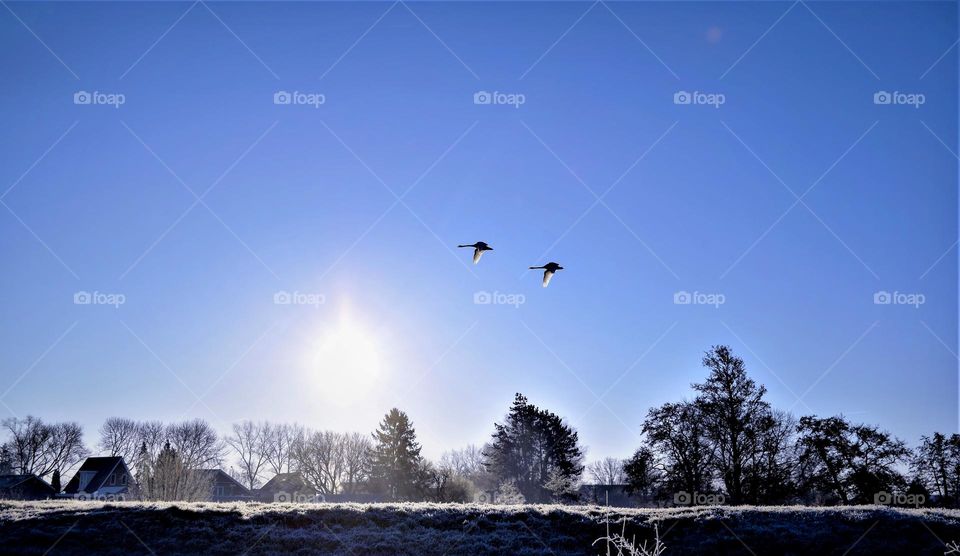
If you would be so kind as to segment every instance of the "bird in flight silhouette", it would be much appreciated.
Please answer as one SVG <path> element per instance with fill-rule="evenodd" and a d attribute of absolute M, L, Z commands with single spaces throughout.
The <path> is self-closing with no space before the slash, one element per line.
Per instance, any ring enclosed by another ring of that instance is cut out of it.
<path fill-rule="evenodd" d="M 528 268 L 533 269 L 544 269 L 545 271 L 543 277 L 542 287 L 546 288 L 548 285 L 551 279 L 557 270 L 563 270 L 563 267 L 554 262 L 550 262 L 545 265 L 541 266 L 532 266 Z"/>
<path fill-rule="evenodd" d="M 473 263 L 476 264 L 478 263 L 484 251 L 490 251 L 494 249 L 484 242 L 477 242 L 473 244 L 458 245 L 458 248 L 474 247 Z"/>

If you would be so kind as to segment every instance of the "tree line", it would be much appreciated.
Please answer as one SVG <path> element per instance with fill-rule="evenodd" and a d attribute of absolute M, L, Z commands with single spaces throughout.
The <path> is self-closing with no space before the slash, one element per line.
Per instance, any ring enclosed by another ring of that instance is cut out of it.
<path fill-rule="evenodd" d="M 901 440 L 874 426 L 852 422 L 843 417 L 796 416 L 773 407 L 766 399 L 766 388 L 747 376 L 744 362 L 726 346 L 714 346 L 702 358 L 707 380 L 692 385 L 693 398 L 651 407 L 639 428 L 642 440 L 628 459 L 604 458 L 585 465 L 585 451 L 574 428 L 561 417 L 518 394 L 486 444 L 447 452 L 435 462 L 423 457 L 412 420 L 402 410 L 391 408 L 372 434 L 310 429 L 297 424 L 246 421 L 235 424 L 225 436 L 201 419 L 176 423 L 110 418 L 100 427 L 96 448 L 99 455 L 122 456 L 134 472 L 142 498 L 158 500 L 199 500 L 210 494 L 202 469 L 224 468 L 244 486 L 254 490 L 275 474 L 297 472 L 320 494 L 368 494 L 390 500 L 460 502 L 476 500 L 499 503 L 581 502 L 580 486 L 585 480 L 604 485 L 619 485 L 642 503 L 660 505 L 702 503 L 822 505 L 880 503 L 933 504 L 960 508 L 960 434 L 924 436 L 913 451 Z M 70 472 L 88 455 L 78 423 L 46 423 L 36 417 L 6 419 L 1 423 L 8 436 L 0 454 L 0 473 L 37 474 L 59 488 L 60 474 Z"/>
<path fill-rule="evenodd" d="M 697 494 L 732 504 L 803 504 L 814 505 L 891 503 L 904 502 L 911 505 L 926 503 L 957 507 L 960 482 L 960 434 L 923 436 L 920 445 L 912 452 L 903 441 L 875 426 L 854 423 L 841 416 L 826 417 L 804 416 L 799 418 L 774 408 L 765 400 L 766 388 L 748 377 L 743 361 L 726 346 L 715 346 L 703 356 L 702 364 L 710 372 L 705 382 L 691 385 L 696 395 L 692 400 L 668 403 L 650 410 L 642 424 L 643 442 L 622 467 L 630 491 L 662 503 L 689 501 Z"/>

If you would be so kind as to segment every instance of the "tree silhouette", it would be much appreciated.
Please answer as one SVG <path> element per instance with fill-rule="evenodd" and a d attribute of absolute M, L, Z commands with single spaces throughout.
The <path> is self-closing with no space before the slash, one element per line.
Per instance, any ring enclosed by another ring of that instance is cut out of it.
<path fill-rule="evenodd" d="M 960 435 L 954 433 L 948 437 L 940 433 L 935 433 L 930 437 L 925 436 L 921 437 L 921 443 L 916 449 L 911 462 L 911 469 L 915 478 L 931 495 L 935 496 L 938 504 L 950 507 L 957 507 L 960 503 Z"/>
<path fill-rule="evenodd" d="M 707 438 L 700 407 L 692 402 L 666 403 L 658 408 L 651 409 L 642 425 L 642 431 L 657 457 L 649 460 L 648 465 L 655 462 L 654 466 L 662 470 L 664 480 L 663 487 L 668 493 L 693 492 L 705 493 L 711 491 L 713 452 Z M 643 483 L 642 477 L 632 477 L 630 481 L 639 480 Z"/>
<path fill-rule="evenodd" d="M 754 470 L 748 468 L 763 446 L 759 441 L 765 427 L 769 426 L 770 406 L 763 398 L 767 388 L 758 385 L 747 376 L 743 360 L 733 354 L 728 346 L 715 346 L 703 356 L 702 364 L 711 372 L 704 383 L 692 385 L 699 394 L 695 402 L 700 409 L 706 433 L 713 448 L 714 464 L 724 485 L 730 504 L 746 503 L 748 495 L 744 478 Z"/>
<path fill-rule="evenodd" d="M 13 474 L 13 459 L 10 448 L 5 444 L 0 445 L 0 475 L 9 475 Z"/>
<path fill-rule="evenodd" d="M 487 467 L 503 482 L 513 481 L 528 502 L 544 502 L 552 499 L 569 499 L 576 482 L 583 472 L 583 451 L 580 446 L 577 432 L 558 416 L 529 403 L 526 397 L 518 393 L 505 419 L 503 424 L 496 423 L 492 441 L 485 453 Z"/>
<path fill-rule="evenodd" d="M 901 490 L 905 487 L 905 480 L 897 469 L 910 453 L 902 441 L 872 426 L 852 424 L 841 416 L 822 418 L 807 416 L 801 418 L 798 426 L 800 455 L 801 479 L 806 487 L 823 492 L 828 496 L 826 502 L 855 503 L 873 503 L 876 494 Z"/>
<path fill-rule="evenodd" d="M 626 491 L 630 494 L 646 499 L 657 496 L 662 478 L 662 473 L 657 467 L 654 453 L 648 446 L 641 446 L 623 465 L 623 472 L 627 482 Z"/>
<path fill-rule="evenodd" d="M 422 459 L 420 454 L 421 448 L 416 439 L 416 434 L 408 415 L 394 407 L 386 415 L 373 435 L 375 444 L 371 456 L 371 482 L 394 500 L 411 500 L 419 497 Z"/>
<path fill-rule="evenodd" d="M 55 492 L 59 493 L 62 489 L 60 473 L 59 469 L 55 469 L 52 474 L 51 482 L 51 486 Z"/>

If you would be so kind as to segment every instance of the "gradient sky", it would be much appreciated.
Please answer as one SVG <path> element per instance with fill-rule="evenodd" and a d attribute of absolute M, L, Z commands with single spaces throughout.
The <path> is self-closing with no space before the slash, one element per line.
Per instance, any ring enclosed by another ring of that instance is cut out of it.
<path fill-rule="evenodd" d="M 427 455 L 486 440 L 518 391 L 570 420 L 593 458 L 631 454 L 648 407 L 690 396 L 689 384 L 706 376 L 698 361 L 711 344 L 731 344 L 777 407 L 876 423 L 914 444 L 922 433 L 957 431 L 957 3 L 896 3 L 294 3 L 8 3 L 0 12 L 0 262 L 0 412 L 82 422 L 92 446 L 101 420 L 116 415 L 145 419 L 207 418 L 222 431 L 239 419 L 298 421 L 310 427 L 370 431 L 394 404 L 411 415 Z M 124 94 L 121 107 L 73 104 L 76 91 Z M 677 91 L 722 93 L 722 106 L 673 104 Z M 320 107 L 272 103 L 279 90 L 325 95 Z M 473 104 L 477 91 L 523 94 L 522 106 Z M 874 304 L 877 291 L 923 294 L 922 306 Z M 923 94 L 924 105 L 876 105 L 877 91 Z M 81 291 L 124 295 L 121 307 L 73 303 Z M 674 304 L 679 291 L 723 295 L 722 306 Z M 275 304 L 279 291 L 323 295 L 319 306 Z M 552 260 L 565 266 L 546 290 L 529 267 Z M 521 306 L 474 304 L 474 294 L 484 291 L 519 296 Z M 456 245 L 479 240 L 495 247 L 476 267 Z"/>

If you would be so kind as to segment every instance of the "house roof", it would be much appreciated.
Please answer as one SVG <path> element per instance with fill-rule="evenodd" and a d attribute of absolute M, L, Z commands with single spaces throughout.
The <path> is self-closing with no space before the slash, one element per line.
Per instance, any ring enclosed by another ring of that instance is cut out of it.
<path fill-rule="evenodd" d="M 53 491 L 53 488 L 47 483 L 34 474 L 26 474 L 22 475 L 0 475 L 0 490 L 5 490 L 14 489 L 23 485 L 28 482 L 38 482 Z"/>
<path fill-rule="evenodd" d="M 85 487 L 84 491 L 90 493 L 97 491 L 118 466 L 122 466 L 124 471 L 129 475 L 129 471 L 126 466 L 122 457 L 115 456 L 113 457 L 89 457 L 77 471 L 65 488 L 64 492 L 70 494 L 75 494 L 79 492 L 80 477 L 82 472 L 94 472 L 95 474 Z"/>
<path fill-rule="evenodd" d="M 214 484 L 223 483 L 225 482 L 234 484 L 245 491 L 249 491 L 246 487 L 227 473 L 220 469 L 201 469 L 197 471 L 208 475 Z"/>
<path fill-rule="evenodd" d="M 291 473 L 281 473 L 276 475 L 261 487 L 260 491 L 266 491 L 270 492 L 283 490 L 296 491 L 303 489 L 311 489 L 301 474 L 297 472 Z"/>
<path fill-rule="evenodd" d="M 30 499 L 40 499 L 45 497 L 49 498 L 54 496 L 58 493 L 52 486 L 34 474 L 25 474 L 23 475 L 0 475 L 0 496 L 5 498 L 9 497 L 17 499 L 21 498 Z"/>

